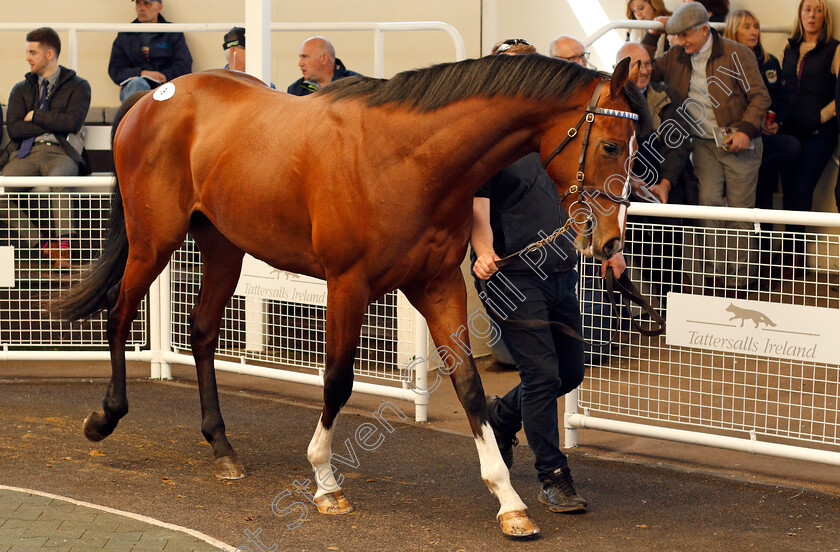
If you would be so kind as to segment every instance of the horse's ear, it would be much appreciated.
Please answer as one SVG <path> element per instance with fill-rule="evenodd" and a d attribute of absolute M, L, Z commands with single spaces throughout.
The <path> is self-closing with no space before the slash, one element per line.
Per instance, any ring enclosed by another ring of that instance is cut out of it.
<path fill-rule="evenodd" d="M 625 84 L 630 76 L 630 57 L 626 57 L 617 63 L 610 81 L 610 93 L 611 97 L 617 97 L 617 95 L 621 93 Z M 636 76 L 638 76 L 638 70 L 636 70 Z"/>

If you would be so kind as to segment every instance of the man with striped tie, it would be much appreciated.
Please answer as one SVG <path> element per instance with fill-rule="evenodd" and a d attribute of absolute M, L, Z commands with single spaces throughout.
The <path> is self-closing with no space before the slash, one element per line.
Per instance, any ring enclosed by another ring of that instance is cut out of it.
<path fill-rule="evenodd" d="M 19 147 L 1 173 L 5 176 L 74 176 L 87 171 L 82 155 L 83 145 L 81 130 L 90 105 L 91 89 L 87 81 L 77 76 L 75 72 L 57 64 L 62 44 L 54 29 L 43 27 L 29 32 L 26 37 L 26 59 L 31 69 L 24 79 L 13 87 L 8 103 L 7 124 L 9 136 Z M 37 217 L 38 206 L 30 210 L 30 217 L 37 219 L 38 229 L 34 228 L 25 215 L 15 221 L 14 226 L 24 243 L 44 240 L 41 246 L 43 255 L 52 260 L 57 268 L 67 268 L 69 264 L 69 243 L 62 243 L 69 240 L 70 228 L 69 204 L 61 207 L 60 200 L 53 200 L 49 217 Z M 57 212 L 66 210 L 66 217 Z"/>

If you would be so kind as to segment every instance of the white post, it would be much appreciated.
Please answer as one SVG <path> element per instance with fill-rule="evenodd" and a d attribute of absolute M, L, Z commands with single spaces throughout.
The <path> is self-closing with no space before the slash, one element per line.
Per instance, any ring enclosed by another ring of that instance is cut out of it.
<path fill-rule="evenodd" d="M 68 56 L 67 67 L 78 72 L 78 30 L 74 28 L 68 31 Z"/>
<path fill-rule="evenodd" d="M 161 356 L 161 360 L 159 364 L 159 379 L 168 380 L 172 379 L 172 370 L 171 363 L 167 361 L 165 355 L 171 351 L 172 347 L 172 338 L 171 334 L 172 330 L 171 309 L 172 300 L 171 291 L 171 261 L 164 269 L 158 278 L 160 307 L 159 311 L 160 321 L 160 334 L 159 349 Z"/>
<path fill-rule="evenodd" d="M 413 310 L 414 317 L 415 350 L 414 357 L 428 359 L 428 331 L 424 317 L 417 310 Z M 428 421 L 428 415 L 429 393 L 420 393 L 415 395 L 415 421 L 420 422 L 424 422 Z M 429 385 L 428 380 L 428 362 L 417 363 L 415 375 L 415 384 L 417 389 L 427 389 Z"/>
<path fill-rule="evenodd" d="M 245 296 L 245 351 L 261 353 L 265 351 L 267 327 L 266 302 L 261 298 L 249 296 Z"/>
<path fill-rule="evenodd" d="M 270 31 L 271 19 L 271 0 L 246 0 L 246 7 L 245 20 L 247 39 L 246 71 L 267 83 L 271 83 L 271 61 L 270 57 L 271 45 L 271 35 Z"/>
<path fill-rule="evenodd" d="M 384 78 L 384 37 L 382 29 L 377 27 L 373 32 L 374 38 L 374 78 Z"/>
<path fill-rule="evenodd" d="M 565 396 L 564 435 L 565 439 L 565 448 L 573 448 L 578 446 L 577 429 L 568 422 L 572 416 L 578 414 L 578 389 L 574 389 Z"/>
<path fill-rule="evenodd" d="M 150 347 L 152 355 L 150 378 L 157 380 L 161 379 L 161 337 L 162 333 L 161 326 L 161 308 L 160 277 L 157 277 L 150 287 L 147 298 L 149 302 L 149 316 L 148 327 Z"/>

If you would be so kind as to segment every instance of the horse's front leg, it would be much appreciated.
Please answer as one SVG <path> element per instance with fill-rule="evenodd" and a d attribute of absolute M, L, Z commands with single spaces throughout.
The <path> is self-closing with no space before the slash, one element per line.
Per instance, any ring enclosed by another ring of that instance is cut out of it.
<path fill-rule="evenodd" d="M 350 396 L 353 384 L 353 367 L 356 349 L 366 308 L 369 301 L 369 293 L 366 286 L 361 286 L 357 280 L 346 277 L 328 280 L 328 293 L 326 317 L 326 361 L 324 377 L 324 406 L 314 434 L 308 447 L 307 455 L 314 471 L 318 489 L 313 499 L 320 513 L 329 514 L 345 514 L 353 510 L 340 488 L 340 480 L 336 480 L 331 462 L 331 444 L 337 415 Z"/>
<path fill-rule="evenodd" d="M 482 478 L 490 490 L 500 502 L 500 509 L 497 516 L 504 534 L 511 537 L 526 538 L 539 534 L 539 528 L 528 516 L 526 506 L 511 485 L 509 472 L 503 460 L 487 416 L 486 400 L 482 384 L 470 349 L 466 310 L 466 290 L 460 270 L 454 270 L 446 279 L 437 281 L 432 285 L 419 285 L 415 288 L 403 288 L 404 293 L 425 318 L 441 359 L 449 373 L 458 397 L 465 410 L 475 441 L 479 456 Z"/>

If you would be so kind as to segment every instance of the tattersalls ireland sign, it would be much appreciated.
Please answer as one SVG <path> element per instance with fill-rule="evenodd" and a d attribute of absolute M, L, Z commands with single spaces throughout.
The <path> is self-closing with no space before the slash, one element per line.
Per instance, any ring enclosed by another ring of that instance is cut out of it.
<path fill-rule="evenodd" d="M 840 363 L 840 310 L 834 309 L 792 305 L 674 293 L 668 293 L 666 341 L 668 345 L 787 359 L 799 361 L 834 364 Z"/>
<path fill-rule="evenodd" d="M 327 290 L 325 281 L 276 269 L 265 263 L 249 255 L 244 256 L 240 278 L 234 294 L 259 299 L 268 299 L 322 306 L 326 306 Z"/>

